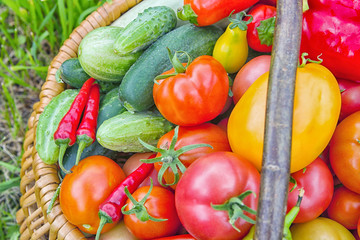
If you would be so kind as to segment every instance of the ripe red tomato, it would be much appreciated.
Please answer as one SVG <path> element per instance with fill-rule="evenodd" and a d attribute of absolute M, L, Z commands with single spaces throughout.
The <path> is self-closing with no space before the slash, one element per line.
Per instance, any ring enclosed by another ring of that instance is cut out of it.
<path fill-rule="evenodd" d="M 360 110 L 350 115 L 339 123 L 335 130 L 335 131 L 330 142 L 330 146 L 329 153 L 331 166 L 333 170 L 337 177 L 344 186 L 353 191 L 360 194 L 360 149 L 360 141 L 359 143 L 360 135 Z"/>
<path fill-rule="evenodd" d="M 270 67 L 271 56 L 269 55 L 261 55 L 252 59 L 241 68 L 237 74 L 234 80 L 232 88 L 233 96 L 233 100 L 235 104 L 237 103 L 245 92 L 255 80 L 263 74 L 269 71 Z"/>
<path fill-rule="evenodd" d="M 159 238 L 153 240 L 197 240 L 189 234 L 181 234 L 183 235 L 178 235 L 167 237 Z"/>
<path fill-rule="evenodd" d="M 229 216 L 227 211 L 219 210 L 215 210 L 212 206 L 226 203 L 231 199 L 249 190 L 256 194 L 247 195 L 241 202 L 255 211 L 257 207 L 260 179 L 260 174 L 250 162 L 243 158 L 231 152 L 215 152 L 203 156 L 195 161 L 185 172 L 179 182 L 175 192 L 175 198 L 177 211 L 180 219 L 183 225 L 188 232 L 197 239 L 224 239 L 225 235 L 227 240 L 236 239 L 240 239 L 247 234 L 252 224 L 241 218 L 237 218 L 233 224 L 241 231 L 237 231 L 229 222 Z M 256 216 L 244 210 L 244 214 L 254 220 Z"/>
<path fill-rule="evenodd" d="M 358 221 L 360 217 L 360 194 L 351 191 L 345 187 L 342 186 L 335 189 L 333 197 L 329 206 L 327 210 L 328 217 L 338 222 L 348 229 L 356 229 L 357 227 Z"/>
<path fill-rule="evenodd" d="M 303 188 L 305 192 L 300 206 L 300 210 L 293 223 L 297 223 L 306 222 L 312 220 L 320 216 L 326 209 L 329 205 L 331 201 L 333 195 L 334 187 L 333 177 L 331 172 L 327 165 L 319 158 L 316 159 L 304 169 L 303 169 L 291 174 L 291 175 L 296 181 L 297 187 L 290 192 L 289 191 L 288 198 L 287 211 L 290 211 L 291 208 L 296 205 L 298 197 L 298 189 Z M 294 184 L 290 182 L 289 190 L 293 188 Z"/>
<path fill-rule="evenodd" d="M 161 80 L 154 84 L 153 91 L 154 102 L 161 114 L 169 121 L 177 125 L 188 126 L 197 125 L 212 120 L 220 114 L 224 107 L 228 97 L 229 87 L 229 81 L 228 76 L 223 66 L 215 58 L 205 55 L 197 58 L 187 67 L 185 73 L 181 73 L 171 77 Z"/>
<path fill-rule="evenodd" d="M 259 52 L 271 52 L 273 40 L 275 23 L 276 11 L 276 7 L 264 4 L 258 4 L 251 8 L 248 14 L 253 16 L 253 21 L 248 24 L 247 39 L 249 47 Z"/>
<path fill-rule="evenodd" d="M 61 185 L 60 193 L 59 197 L 61 209 L 68 221 L 75 225 L 80 229 L 86 233 L 95 234 L 99 226 L 100 219 L 98 215 L 99 210 L 99 206 L 125 178 L 125 175 L 121 167 L 109 158 L 102 156 L 90 156 L 79 162 L 79 164 L 71 168 L 72 173 L 65 175 Z M 107 223 L 104 227 L 102 232 L 105 232 L 114 227 L 116 223 Z"/>
<path fill-rule="evenodd" d="M 355 112 L 360 110 L 360 83 L 348 80 L 341 79 L 337 79 L 338 81 L 341 92 L 341 110 L 340 114 L 339 121 L 343 120 L 346 117 Z"/>
<path fill-rule="evenodd" d="M 195 126 L 188 127 L 182 126 L 179 127 L 178 136 L 174 149 L 177 150 L 185 146 L 196 144 L 208 144 L 212 146 L 212 148 L 208 147 L 202 147 L 191 150 L 184 153 L 179 156 L 179 159 L 184 166 L 188 167 L 197 159 L 202 156 L 212 152 L 221 151 L 230 151 L 230 147 L 227 136 L 226 132 L 218 126 L 214 124 L 210 123 L 205 123 Z M 157 148 L 168 149 L 174 135 L 174 130 L 172 130 L 160 138 L 157 145 Z M 170 184 L 174 182 L 174 173 L 169 167 L 164 173 L 163 177 L 166 183 Z M 164 163 L 158 162 L 154 164 L 155 169 L 159 172 Z M 174 189 L 176 188 L 176 184 L 170 186 Z M 159 152 L 156 157 L 163 156 Z M 182 174 L 180 172 L 180 179 Z"/>
<path fill-rule="evenodd" d="M 176 210 L 175 206 L 175 202 L 174 193 L 171 191 L 162 187 L 154 186 L 144 205 L 149 215 L 155 218 L 160 219 L 168 219 L 164 221 L 157 222 L 150 220 L 144 222 L 138 219 L 135 214 L 128 215 L 124 214 L 124 222 L 127 227 L 132 234 L 136 237 L 140 239 L 151 239 L 173 235 L 177 233 L 181 226 Z M 149 190 L 150 186 L 144 186 L 137 189 L 132 195 L 135 200 L 139 202 L 143 199 Z M 134 205 L 129 198 L 126 203 L 125 211 L 132 209 Z"/>

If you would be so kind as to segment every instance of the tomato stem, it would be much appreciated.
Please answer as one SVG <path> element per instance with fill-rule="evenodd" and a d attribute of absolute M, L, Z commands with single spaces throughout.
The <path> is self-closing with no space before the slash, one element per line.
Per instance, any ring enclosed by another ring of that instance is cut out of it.
<path fill-rule="evenodd" d="M 308 58 L 305 57 L 309 55 L 309 54 L 305 52 L 301 54 L 301 63 L 299 67 L 304 67 L 308 62 L 313 63 L 321 64 L 323 61 L 324 60 L 319 57 L 323 54 L 319 54 L 317 57 L 318 61 L 312 60 Z"/>
<path fill-rule="evenodd" d="M 161 162 L 162 165 L 158 173 L 158 181 L 161 185 L 165 187 L 177 184 L 180 177 L 178 172 L 184 173 L 186 169 L 183 163 L 179 160 L 179 156 L 184 153 L 191 150 L 202 147 L 208 147 L 212 148 L 212 146 L 208 144 L 194 144 L 185 146 L 175 151 L 175 147 L 178 137 L 179 126 L 176 126 L 174 130 L 174 135 L 171 141 L 170 146 L 166 149 L 158 148 L 146 143 L 139 138 L 140 143 L 146 148 L 153 152 L 161 153 L 161 156 L 150 159 L 144 159 L 140 161 L 147 163 L 152 163 Z M 169 167 L 173 171 L 175 178 L 173 182 L 169 184 L 163 183 L 163 175 Z"/>
<path fill-rule="evenodd" d="M 191 7 L 191 5 L 190 4 L 186 4 L 182 7 L 184 8 L 179 8 L 177 12 L 177 17 L 182 20 L 184 21 L 188 21 L 193 24 L 198 25 L 198 21 L 197 20 L 198 16 Z"/>
<path fill-rule="evenodd" d="M 247 25 L 252 22 L 253 18 L 252 15 L 247 14 L 245 11 L 243 11 L 235 15 L 235 18 L 233 18 L 231 17 L 234 11 L 232 11 L 229 16 L 228 18 L 230 22 L 229 27 L 231 29 L 233 29 L 237 27 L 241 30 L 244 31 L 246 31 L 248 27 Z M 245 20 L 242 19 L 245 17 L 249 17 L 249 19 L 245 21 Z"/>
<path fill-rule="evenodd" d="M 135 214 L 135 215 L 140 221 L 145 222 L 149 220 L 151 220 L 155 222 L 158 222 L 167 221 L 167 219 L 163 219 L 155 218 L 149 214 L 145 206 L 144 205 L 150 194 L 153 188 L 153 182 L 152 178 L 150 178 L 150 182 L 151 182 L 149 189 L 145 196 L 138 202 L 136 201 L 127 188 L 126 186 L 124 190 L 126 192 L 125 193 L 130 200 L 133 204 L 134 205 L 132 209 L 125 211 L 125 209 L 128 204 L 126 204 L 121 208 L 121 212 L 126 215 Z"/>
<path fill-rule="evenodd" d="M 227 211 L 229 216 L 229 222 L 233 227 L 236 230 L 240 232 L 240 231 L 235 225 L 236 220 L 240 218 L 241 218 L 248 222 L 252 224 L 255 224 L 255 220 L 244 214 L 245 211 L 251 214 L 256 215 L 256 210 L 254 210 L 244 204 L 243 200 L 248 196 L 251 194 L 256 195 L 253 191 L 248 190 L 242 193 L 238 196 L 230 199 L 226 202 L 223 204 L 211 204 L 212 208 L 216 210 L 223 211 Z"/>

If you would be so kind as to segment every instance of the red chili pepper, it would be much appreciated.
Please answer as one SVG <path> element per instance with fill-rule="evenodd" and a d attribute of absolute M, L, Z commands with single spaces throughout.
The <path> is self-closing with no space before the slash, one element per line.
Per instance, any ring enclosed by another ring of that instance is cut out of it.
<path fill-rule="evenodd" d="M 263 4 L 258 4 L 249 10 L 248 14 L 253 17 L 253 20 L 248 24 L 247 37 L 248 44 L 253 50 L 261 52 L 271 52 L 272 48 L 275 25 L 276 8 L 272 6 Z M 247 16 L 244 20 L 248 20 Z"/>
<path fill-rule="evenodd" d="M 257 0 L 203 0 L 184 0 L 184 4 L 183 9 L 178 9 L 178 18 L 185 21 L 189 21 L 194 24 L 198 26 L 207 26 L 215 23 L 222 19 L 227 17 L 233 12 L 234 14 L 244 10 L 252 6 L 260 0 Z"/>
<path fill-rule="evenodd" d="M 320 54 L 323 60 L 322 64 L 326 67 L 338 78 L 360 82 L 360 67 L 359 69 L 360 61 L 360 6 L 359 1 L 349 0 L 308 0 L 309 9 L 303 13 L 303 21 L 301 47 L 301 52 L 307 52 L 310 59 L 316 59 Z"/>
<path fill-rule="evenodd" d="M 96 240 L 98 240 L 102 229 L 105 224 L 119 221 L 123 215 L 121 209 L 124 205 L 128 198 L 125 192 L 125 187 L 127 187 L 130 193 L 133 193 L 144 180 L 151 172 L 155 166 L 153 164 L 143 163 L 134 171 L 118 186 L 114 190 L 109 196 L 99 207 L 99 212 L 100 222 L 96 237 Z M 153 158 L 157 155 L 155 153 L 148 158 Z"/>
<path fill-rule="evenodd" d="M 55 130 L 54 137 L 55 143 L 60 146 L 59 155 L 59 167 L 66 173 L 70 172 L 64 168 L 62 164 L 63 157 L 68 146 L 72 146 L 76 141 L 76 131 L 80 121 L 82 113 L 84 109 L 87 102 L 90 89 L 95 80 L 94 78 L 89 78 L 83 85 L 78 94 L 74 100 L 69 110 L 61 120 L 56 131 Z"/>
<path fill-rule="evenodd" d="M 75 165 L 77 165 L 80 159 L 80 157 L 84 149 L 89 146 L 94 142 L 96 137 L 95 134 L 97 126 L 97 119 L 99 111 L 99 107 L 100 93 L 98 84 L 94 84 L 91 88 L 87 103 L 84 112 L 82 120 L 76 132 L 76 138 L 79 145 Z"/>

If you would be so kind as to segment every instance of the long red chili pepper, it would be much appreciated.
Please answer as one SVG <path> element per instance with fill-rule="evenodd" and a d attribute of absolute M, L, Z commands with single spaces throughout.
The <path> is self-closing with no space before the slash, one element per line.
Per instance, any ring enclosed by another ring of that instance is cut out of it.
<path fill-rule="evenodd" d="M 105 224 L 119 221 L 123 215 L 121 209 L 124 205 L 128 198 L 125 192 L 125 187 L 127 187 L 130 193 L 133 193 L 144 180 L 151 172 L 155 166 L 153 164 L 143 163 L 134 171 L 128 176 L 124 180 L 121 184 L 114 189 L 114 190 L 108 197 L 99 207 L 99 212 L 100 222 L 98 230 L 95 239 L 98 240 L 102 229 Z M 152 158 L 156 156 L 155 153 L 148 158 Z"/>
<path fill-rule="evenodd" d="M 76 138 L 79 145 L 75 164 L 77 165 L 80 159 L 80 157 L 84 149 L 92 144 L 95 140 L 95 134 L 97 126 L 97 120 L 99 109 L 99 104 L 100 96 L 99 85 L 95 83 L 91 88 L 87 103 L 84 112 L 82 120 L 76 132 Z"/>
<path fill-rule="evenodd" d="M 84 109 L 87 102 L 90 89 L 95 80 L 94 78 L 89 78 L 83 85 L 78 94 L 74 100 L 69 110 L 61 120 L 56 131 L 55 130 L 54 137 L 55 143 L 60 146 L 59 155 L 59 160 L 58 160 L 60 168 L 66 173 L 70 172 L 64 168 L 62 163 L 63 157 L 68 146 L 72 146 L 76 141 L 76 131 L 80 121 L 82 113 Z"/>

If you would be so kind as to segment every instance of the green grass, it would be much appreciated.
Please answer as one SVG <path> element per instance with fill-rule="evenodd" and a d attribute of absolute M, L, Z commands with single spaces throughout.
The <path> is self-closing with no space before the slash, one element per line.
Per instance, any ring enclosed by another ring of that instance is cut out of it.
<path fill-rule="evenodd" d="M 46 77 L 48 66 L 60 47 L 70 34 L 89 14 L 106 1 L 90 0 L 0 0 L 0 121 L 0 240 L 7 239 L 19 239 L 19 227 L 16 222 L 15 215 L 19 207 L 20 192 L 19 187 L 20 179 L 19 175 L 21 158 L 23 152 L 22 145 L 26 130 L 28 119 L 32 111 L 32 105 L 38 101 L 39 90 Z"/>

